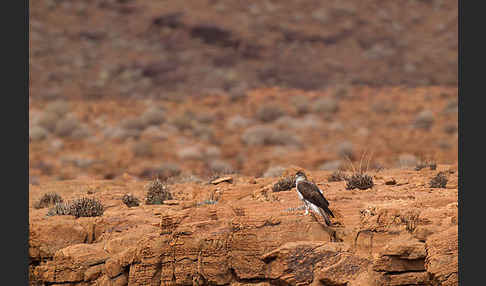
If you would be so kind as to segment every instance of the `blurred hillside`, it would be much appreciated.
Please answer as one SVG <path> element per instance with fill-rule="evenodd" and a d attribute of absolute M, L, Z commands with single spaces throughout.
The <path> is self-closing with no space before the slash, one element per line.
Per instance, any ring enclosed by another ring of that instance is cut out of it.
<path fill-rule="evenodd" d="M 168 1 L 98 0 L 76 1 L 49 0 L 45 1 L 30 1 L 30 93 L 33 98 L 63 98 L 68 97 L 90 99 L 109 97 L 152 97 L 166 99 L 188 95 L 192 96 L 215 92 L 236 95 L 247 89 L 275 86 L 308 90 L 322 89 L 339 84 L 378 86 L 401 85 L 413 86 L 434 85 L 457 86 L 458 48 L 458 2 L 450 0 L 380 1 L 375 0 L 349 1 L 256 1 L 250 3 L 231 0 Z"/>

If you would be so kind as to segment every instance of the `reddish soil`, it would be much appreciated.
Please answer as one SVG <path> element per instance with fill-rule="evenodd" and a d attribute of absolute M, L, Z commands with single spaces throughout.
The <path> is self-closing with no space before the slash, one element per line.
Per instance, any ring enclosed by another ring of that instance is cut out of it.
<path fill-rule="evenodd" d="M 301 205 L 295 190 L 272 192 L 271 187 L 279 178 L 257 178 L 234 175 L 231 183 L 223 182 L 219 184 L 195 183 L 172 184 L 168 187 L 174 198 L 161 205 L 148 205 L 143 202 L 147 192 L 146 184 L 129 177 L 112 180 L 77 180 L 45 183 L 40 186 L 31 186 L 29 209 L 30 231 L 29 245 L 31 285 L 57 284 L 70 285 L 301 285 L 458 285 L 457 168 L 449 165 L 438 165 L 436 170 L 423 169 L 419 171 L 394 169 L 372 172 L 375 187 L 365 190 L 346 190 L 346 182 L 328 182 L 329 171 L 305 171 L 323 189 L 335 216 L 330 227 L 324 226 L 321 219 L 295 209 Z M 46 216 L 48 208 L 36 209 L 32 206 L 47 191 L 59 193 L 66 201 L 81 197 L 94 197 L 102 202 L 106 209 L 101 217 Z M 444 188 L 429 188 L 429 181 L 438 171 L 445 172 L 448 182 Z M 128 208 L 121 199 L 127 192 L 142 200 L 141 206 Z M 293 173 L 300 168 L 290 168 L 285 173 Z"/>
<path fill-rule="evenodd" d="M 169 1 L 97 0 L 75 1 L 30 1 L 29 192 L 29 272 L 31 285 L 422 285 L 458 285 L 457 170 L 458 154 L 457 1 L 425 1 L 387 2 L 374 0 L 352 1 L 260 1 L 250 4 L 235 0 Z M 336 216 L 329 228 L 313 216 L 304 216 L 295 190 L 272 192 L 272 186 L 282 176 L 292 174 L 300 167 L 322 188 Z M 67 201 L 82 197 L 97 197 L 106 209 L 100 217 L 46 216 L 48 209 L 33 207 L 46 192 L 56 192 Z M 373 176 L 374 187 L 366 190 L 347 190 L 345 182 L 329 182 L 328 178 L 336 169 L 350 173 L 362 171 Z M 161 205 L 146 205 L 147 182 L 158 176 L 168 187 L 174 198 Z M 430 180 L 441 171 L 449 179 L 443 188 L 430 188 Z M 128 208 L 121 200 L 128 192 L 142 200 L 141 206 Z M 209 180 L 228 175 L 234 180 L 213 185 Z"/>

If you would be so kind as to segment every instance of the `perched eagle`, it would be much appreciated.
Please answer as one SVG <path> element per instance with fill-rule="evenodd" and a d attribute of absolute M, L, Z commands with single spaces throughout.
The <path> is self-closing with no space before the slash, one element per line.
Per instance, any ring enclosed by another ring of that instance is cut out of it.
<path fill-rule="evenodd" d="M 334 218 L 334 214 L 332 212 L 328 207 L 329 203 L 324 196 L 322 192 L 317 185 L 313 183 L 308 181 L 306 176 L 303 172 L 299 171 L 295 174 L 296 180 L 296 189 L 299 197 L 304 203 L 306 210 L 305 214 L 307 215 L 309 208 L 315 212 L 320 214 L 324 219 L 327 225 L 331 225 L 329 217 L 330 216 Z"/>

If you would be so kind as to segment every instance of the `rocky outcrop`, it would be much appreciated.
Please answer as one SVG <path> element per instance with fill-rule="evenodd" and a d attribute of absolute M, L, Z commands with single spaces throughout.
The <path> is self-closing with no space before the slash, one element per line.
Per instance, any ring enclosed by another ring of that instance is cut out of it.
<path fill-rule="evenodd" d="M 336 216 L 331 227 L 324 226 L 320 218 L 305 214 L 298 208 L 300 202 L 293 190 L 274 193 L 272 199 L 255 198 L 255 192 L 269 189 L 276 178 L 259 179 L 238 177 L 231 182 L 227 181 L 217 184 L 183 184 L 170 186 L 175 194 L 191 191 L 182 195 L 187 199 L 194 198 L 194 203 L 162 205 L 143 205 L 130 209 L 119 199 L 113 201 L 113 196 L 122 198 L 121 194 L 99 193 L 100 200 L 110 205 L 101 218 L 76 218 L 69 216 L 44 217 L 47 210 L 31 209 L 30 237 L 29 242 L 31 285 L 38 283 L 72 285 L 386 285 L 457 285 L 457 190 L 445 189 L 436 194 L 424 189 L 407 190 L 414 199 L 388 199 L 401 190 L 399 185 L 392 190 L 383 189 L 379 183 L 374 189 L 365 191 L 345 191 L 344 182 L 333 183 L 324 189 Z M 219 193 L 217 202 L 209 204 L 198 203 L 215 191 L 216 186 Z M 311 177 L 318 183 L 326 176 L 327 172 L 314 172 Z M 130 193 L 144 192 L 141 184 L 131 185 Z"/>

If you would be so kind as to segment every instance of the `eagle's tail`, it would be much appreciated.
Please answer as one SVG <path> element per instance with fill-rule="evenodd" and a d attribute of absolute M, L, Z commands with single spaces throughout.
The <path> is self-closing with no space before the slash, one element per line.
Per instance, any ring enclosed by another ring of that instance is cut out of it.
<path fill-rule="evenodd" d="M 324 219 L 326 223 L 327 226 L 330 226 L 331 224 L 329 217 L 329 213 L 333 218 L 334 216 L 330 210 L 328 209 L 325 210 L 321 208 L 319 208 L 319 211 L 321 215 Z"/>

